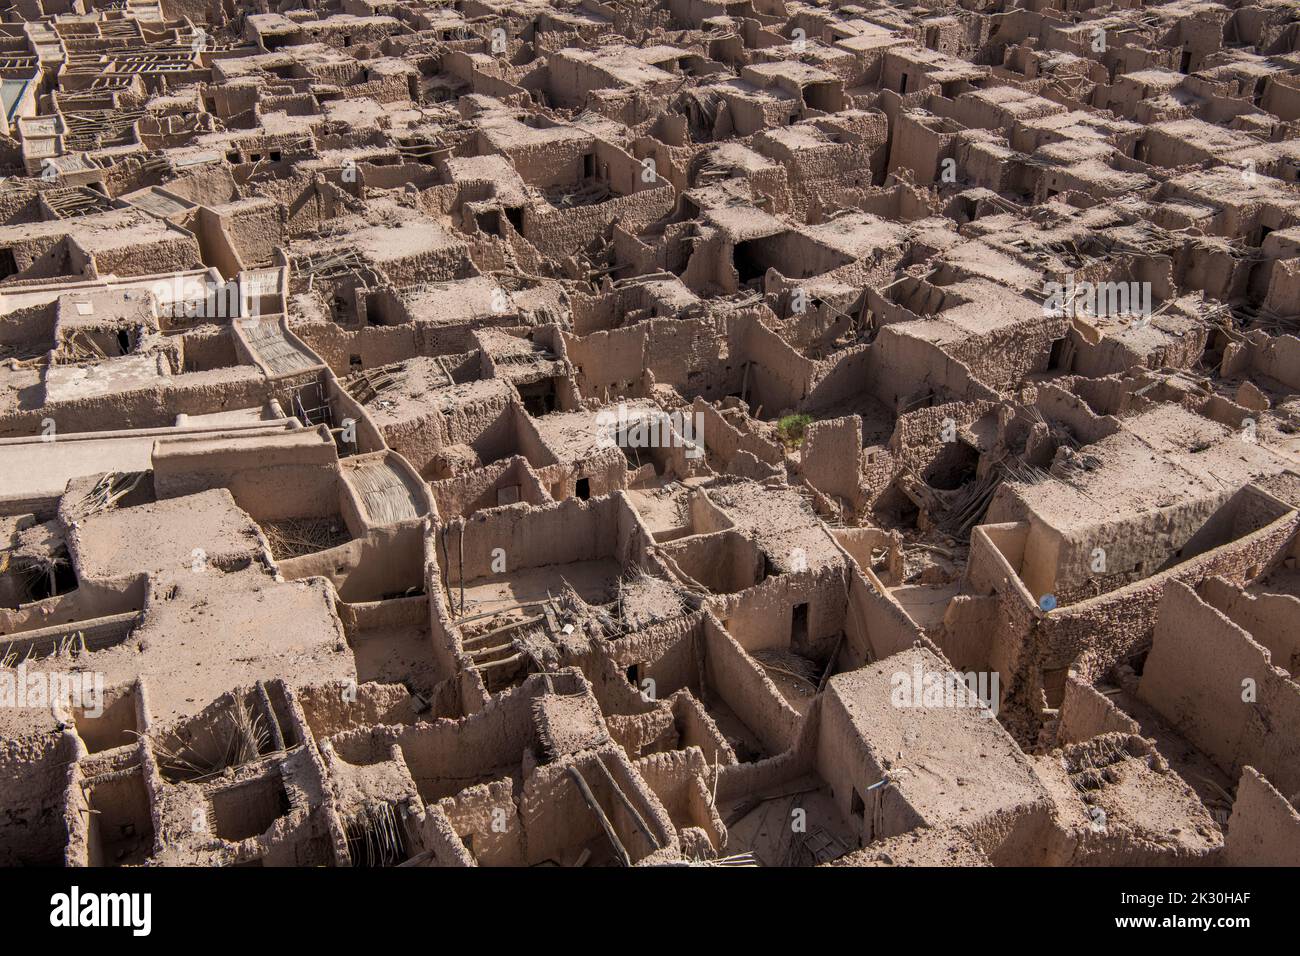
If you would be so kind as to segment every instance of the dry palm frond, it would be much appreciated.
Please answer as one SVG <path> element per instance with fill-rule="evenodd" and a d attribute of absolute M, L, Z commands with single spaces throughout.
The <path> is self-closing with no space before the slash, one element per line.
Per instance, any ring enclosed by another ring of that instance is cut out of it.
<path fill-rule="evenodd" d="M 782 674 L 816 687 L 819 674 L 816 664 L 808 659 L 794 653 L 773 649 L 754 651 L 750 656 L 766 670 Z"/>
<path fill-rule="evenodd" d="M 0 668 L 15 668 L 26 662 L 34 658 L 34 645 L 29 644 L 21 659 L 16 648 L 10 643 L 6 648 L 4 655 L 0 657 Z"/>
<path fill-rule="evenodd" d="M 153 748 L 156 759 L 161 767 L 170 770 L 181 778 L 192 782 L 200 780 L 213 775 L 219 771 L 196 756 L 194 760 L 189 759 L 184 753 L 170 750 L 160 742 L 155 742 Z M 128 731 L 138 737 L 142 735 L 132 731 Z"/>
<path fill-rule="evenodd" d="M 190 747 L 173 750 L 159 740 L 153 744 L 161 766 L 192 782 L 213 776 L 228 768 L 237 767 L 256 759 L 270 748 L 270 734 L 260 714 L 254 714 L 241 697 L 237 697 L 230 709 L 223 714 L 227 725 L 225 744 L 216 757 L 205 757 Z"/>
<path fill-rule="evenodd" d="M 87 651 L 83 632 L 79 630 L 73 633 L 60 638 L 54 653 L 54 657 L 67 657 L 75 659 Z"/>
<path fill-rule="evenodd" d="M 1198 774 L 1197 776 L 1212 789 L 1218 793 L 1223 801 L 1230 807 L 1235 801 L 1235 797 L 1214 780 L 1204 775 Z"/>
<path fill-rule="evenodd" d="M 367 806 L 346 821 L 345 830 L 349 851 L 353 866 L 384 867 L 400 862 L 405 856 L 406 846 L 405 839 L 392 805 L 386 802 Z"/>
<path fill-rule="evenodd" d="M 336 517 L 294 518 L 263 522 L 261 526 L 273 556 L 279 560 L 320 552 L 346 542 L 350 537 L 342 520 Z"/>
<path fill-rule="evenodd" d="M 405 384 L 407 377 L 400 363 L 359 372 L 346 379 L 344 384 L 350 394 L 362 405 L 368 404 L 385 392 L 399 388 Z"/>
<path fill-rule="evenodd" d="M 237 698 L 234 707 L 227 714 L 232 726 L 227 752 L 226 766 L 238 766 L 257 758 L 269 744 L 269 734 L 261 715 L 253 715 L 251 711 L 242 698 Z"/>
<path fill-rule="evenodd" d="M 759 863 L 751 851 L 744 851 L 739 853 L 713 859 L 695 860 L 689 862 L 688 866 L 707 867 L 733 866 L 738 867 L 758 867 Z"/>
<path fill-rule="evenodd" d="M 91 490 L 75 504 L 75 512 L 79 518 L 89 516 L 113 507 L 123 498 L 130 494 L 145 476 L 146 472 L 128 472 L 126 473 L 106 473 L 102 475 Z"/>

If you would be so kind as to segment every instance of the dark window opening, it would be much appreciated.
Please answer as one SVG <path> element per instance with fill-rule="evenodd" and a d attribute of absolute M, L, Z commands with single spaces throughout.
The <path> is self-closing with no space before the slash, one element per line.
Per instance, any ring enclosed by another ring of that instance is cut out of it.
<path fill-rule="evenodd" d="M 733 263 L 739 275 L 740 282 L 742 285 L 761 278 L 765 275 L 767 267 L 755 254 L 755 246 L 752 240 L 739 242 L 735 247 L 733 254 Z"/>
<path fill-rule="evenodd" d="M 799 645 L 806 641 L 808 634 L 809 606 L 806 602 L 794 606 L 792 610 L 791 640 L 793 645 Z"/>
<path fill-rule="evenodd" d="M 898 90 L 899 94 L 905 94 L 908 80 L 907 74 L 903 73 L 900 78 Z"/>
<path fill-rule="evenodd" d="M 1049 355 L 1048 370 L 1062 370 L 1062 362 L 1065 351 L 1065 347 L 1068 337 L 1062 337 L 1053 341 Z"/>
<path fill-rule="evenodd" d="M 589 500 L 591 496 L 589 478 L 582 478 L 577 480 L 575 488 L 575 493 L 576 497 L 582 500 Z"/>
<path fill-rule="evenodd" d="M 630 684 L 634 687 L 639 687 L 640 683 L 640 664 L 633 664 L 627 668 L 625 673 Z"/>
<path fill-rule="evenodd" d="M 361 356 L 356 354 L 351 354 L 349 357 L 349 366 L 351 370 L 359 370 L 363 368 L 363 362 Z"/>
<path fill-rule="evenodd" d="M 1187 75 L 1190 71 L 1190 65 L 1192 58 L 1192 51 L 1184 50 L 1181 55 L 1180 62 L 1180 72 Z"/>
<path fill-rule="evenodd" d="M 505 213 L 508 220 L 517 233 L 523 234 L 523 207 L 505 208 Z"/>
<path fill-rule="evenodd" d="M 500 222 L 499 213 L 493 209 L 489 211 L 478 213 L 475 217 L 478 228 L 483 232 L 489 235 L 500 236 Z"/>
<path fill-rule="evenodd" d="M 128 331 L 124 329 L 118 331 L 117 340 L 120 355 L 126 355 L 130 353 L 131 347 L 130 335 Z"/>
<path fill-rule="evenodd" d="M 595 174 L 595 158 L 593 153 L 588 153 L 583 155 L 583 178 L 588 179 L 593 178 Z"/>
<path fill-rule="evenodd" d="M 1135 676 L 1142 677 L 1149 650 L 1149 649 L 1141 652 L 1129 662 Z"/>

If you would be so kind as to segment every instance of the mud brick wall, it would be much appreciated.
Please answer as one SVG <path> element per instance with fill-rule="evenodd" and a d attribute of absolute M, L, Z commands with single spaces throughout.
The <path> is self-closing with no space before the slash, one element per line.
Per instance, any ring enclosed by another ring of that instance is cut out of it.
<path fill-rule="evenodd" d="M 699 667 L 703 629 L 703 615 L 697 614 L 653 626 L 639 633 L 622 638 L 610 647 L 614 667 L 624 670 L 639 663 L 641 677 L 653 680 L 656 698 L 665 699 L 682 687 L 698 687 L 701 675 Z"/>
<path fill-rule="evenodd" d="M 638 828 L 622 802 L 613 793 L 605 775 L 591 765 L 591 760 L 604 759 L 614 779 L 662 843 L 676 846 L 676 835 L 667 814 L 615 750 L 591 752 L 587 759 L 569 760 L 540 767 L 527 781 L 519 807 L 525 830 L 527 865 L 533 865 L 548 859 L 556 859 L 601 836 L 600 826 L 566 769 L 570 762 L 578 767 L 598 803 L 607 816 L 635 864 L 650 854 L 651 844 Z"/>
<path fill-rule="evenodd" d="M 809 773 L 818 772 L 816 764 L 823 695 L 813 700 L 791 746 L 783 752 L 758 761 L 728 765 L 724 763 L 719 767 L 717 792 L 720 804 L 744 795 L 777 789 Z M 708 748 L 704 748 L 706 762 L 710 759 Z"/>
<path fill-rule="evenodd" d="M 361 358 L 363 367 L 370 368 L 396 362 L 417 354 L 425 354 L 418 343 L 427 326 L 406 325 L 394 326 L 368 326 L 355 330 L 344 329 L 332 322 L 307 322 L 294 325 L 293 330 L 305 344 L 324 360 L 336 375 L 348 375 L 351 371 L 351 356 L 356 355 Z M 457 330 L 462 332 L 463 344 L 467 344 L 470 338 L 461 330 Z"/>
<path fill-rule="evenodd" d="M 699 748 L 693 747 L 687 749 L 651 754 L 635 762 L 633 766 L 667 811 L 678 831 L 693 827 L 703 831 L 711 848 L 716 851 L 724 847 L 727 836 L 722 820 L 713 804 L 710 787 L 713 779 L 712 769 Z"/>
<path fill-rule="evenodd" d="M 438 249 L 387 261 L 383 265 L 386 275 L 399 287 L 425 282 L 442 281 L 467 278 L 475 274 L 476 270 L 469 256 L 467 244 L 457 241 Z"/>
<path fill-rule="evenodd" d="M 737 757 L 721 732 L 709 717 L 699 698 L 688 689 L 682 689 L 668 698 L 679 733 L 679 747 L 698 747 L 704 752 L 711 763 L 716 762 L 725 767 L 737 763 Z"/>
<path fill-rule="evenodd" d="M 1293 335 L 1283 335 L 1268 340 L 1259 344 L 1252 352 L 1252 369 L 1264 375 L 1277 379 L 1294 389 L 1300 389 L 1300 339 Z"/>
<path fill-rule="evenodd" d="M 786 701 L 781 693 L 763 671 L 729 634 L 710 623 L 706 625 L 707 665 L 711 692 L 719 697 L 759 739 L 770 756 L 782 752 L 794 742 L 802 718 Z"/>
<path fill-rule="evenodd" d="M 799 453 L 804 476 L 822 493 L 841 497 L 857 508 L 861 475 L 862 429 L 860 417 L 855 415 L 815 422 L 808 427 Z"/>
<path fill-rule="evenodd" d="M 655 752 L 672 749 L 678 746 L 678 733 L 673 712 L 668 706 L 662 706 L 643 714 L 629 715 L 609 714 L 606 718 L 611 738 L 630 755 L 634 757 L 648 751 Z"/>
<path fill-rule="evenodd" d="M 490 575 L 494 549 L 504 548 L 508 571 L 602 559 L 617 560 L 625 537 L 621 527 L 626 501 L 620 496 L 586 501 L 571 499 L 542 506 L 530 512 L 514 507 L 475 515 L 465 524 L 464 565 L 467 580 Z"/>
<path fill-rule="evenodd" d="M 1300 629 L 1295 625 L 1300 619 L 1300 599 L 1292 595 L 1263 593 L 1256 595 L 1243 591 L 1221 578 L 1211 578 L 1202 584 L 1201 597 L 1250 634 L 1259 643 L 1270 650 L 1273 664 L 1294 674 L 1300 674 Z"/>
<path fill-rule="evenodd" d="M 1194 586 L 1207 577 L 1218 575 L 1235 582 L 1243 582 L 1281 555 L 1300 526 L 1300 516 L 1292 513 L 1247 537 L 1198 556 L 1170 570 L 1108 594 L 1038 616 L 1035 639 L 1043 666 L 1050 668 L 1066 667 L 1077 661 L 1081 677 L 1090 681 L 1117 662 L 1151 642 L 1162 596 L 1169 581 Z"/>
<path fill-rule="evenodd" d="M 450 518 L 497 506 L 498 502 L 498 491 L 513 486 L 518 488 L 518 501 L 536 505 L 549 501 L 550 497 L 526 459 L 520 456 L 514 456 L 466 474 L 431 483 L 430 487 L 439 513 L 443 518 Z"/>
<path fill-rule="evenodd" d="M 909 335 L 898 326 L 890 326 L 881 330 L 871 349 L 867 372 L 868 389 L 872 395 L 891 409 L 929 389 L 937 393 L 941 400 L 958 400 L 997 399 L 997 392 L 991 385 L 981 382 L 964 363 L 946 354 L 931 343 Z"/>
<path fill-rule="evenodd" d="M 403 685 L 368 683 L 357 685 L 353 701 L 345 699 L 345 690 L 351 695 L 352 687 L 341 683 L 305 687 L 293 692 L 312 736 L 317 740 L 360 727 L 369 727 L 376 724 L 392 725 L 412 722 L 415 717 L 410 694 Z"/>
<path fill-rule="evenodd" d="M 518 447 L 518 425 L 515 405 L 504 392 L 457 403 L 403 420 L 383 422 L 381 429 L 384 438 L 390 448 L 408 459 L 417 471 L 424 473 L 437 453 L 448 446 L 461 444 L 468 445 L 484 460 L 490 460 L 515 452 Z"/>
<path fill-rule="evenodd" d="M 919 117 L 903 111 L 897 117 L 889 159 L 888 172 L 892 173 L 901 169 L 912 172 L 915 183 L 922 185 L 928 185 L 936 181 L 939 171 L 940 158 L 950 154 L 955 136 L 954 132 L 930 125 L 936 122 L 935 117 L 929 117 L 929 123 L 923 123 Z M 916 82 L 916 76 L 909 76 L 909 85 Z"/>
<path fill-rule="evenodd" d="M 64 402 L 48 403 L 37 409 L 0 414 L 0 437 L 24 437 L 41 435 L 43 418 L 53 418 L 56 423 L 73 422 L 76 428 L 60 427 L 59 431 L 96 432 L 173 426 L 177 414 L 202 415 L 231 409 L 262 406 L 271 396 L 271 384 L 251 365 L 238 368 L 189 373 L 165 384 Z"/>
<path fill-rule="evenodd" d="M 484 866 L 521 866 L 524 860 L 524 828 L 513 799 L 513 780 L 507 779 L 471 786 L 453 798 L 445 798 L 438 803 L 461 841 L 471 852 L 478 864 Z"/>
<path fill-rule="evenodd" d="M 571 255 L 605 233 L 610 224 L 617 219 L 628 227 L 643 225 L 668 214 L 675 204 L 674 192 L 666 181 L 634 194 L 613 198 L 599 204 L 569 209 L 546 209 L 540 206 L 528 207 L 525 212 L 524 237 L 538 247 L 552 250 L 555 256 Z"/>
<path fill-rule="evenodd" d="M 477 713 L 461 720 L 444 719 L 411 726 L 385 726 L 348 731 L 330 738 L 330 742 L 341 758 L 350 763 L 367 764 L 384 758 L 389 748 L 396 743 L 423 800 L 432 801 L 457 794 L 492 767 L 517 766 L 525 750 L 537 745 L 532 712 L 532 696 L 526 684 L 495 697 Z"/>
<path fill-rule="evenodd" d="M 1224 856 L 1226 864 L 1234 866 L 1300 866 L 1300 814 L 1274 786 L 1252 767 L 1243 768 L 1225 838 Z"/>
<path fill-rule="evenodd" d="M 72 729 L 59 734 L 46 734 L 39 737 L 0 737 L 0 847 L 0 865 L 56 865 L 62 862 L 63 848 L 66 842 L 65 813 L 67 809 L 70 775 L 74 768 L 79 745 Z M 11 715 L 21 712 L 10 710 Z"/>
<path fill-rule="evenodd" d="M 709 319 L 653 319 L 631 327 L 593 333 L 580 338 L 566 335 L 564 340 L 569 359 L 579 369 L 578 384 L 585 394 L 600 394 L 607 385 L 612 396 L 621 392 L 628 381 L 636 385 L 647 370 L 657 382 L 673 385 L 689 399 L 701 394 L 710 401 L 740 390 L 745 356 L 736 354 L 746 326 L 736 316 L 728 316 L 725 322 Z"/>
<path fill-rule="evenodd" d="M 744 316 L 743 354 L 752 365 L 749 376 L 747 400 L 751 408 L 756 410 L 761 406 L 766 418 L 793 410 L 808 393 L 817 371 L 817 364 L 797 352 L 778 334 L 765 326 L 756 316 Z"/>
<path fill-rule="evenodd" d="M 1009 391 L 1029 373 L 1045 370 L 1053 340 L 1063 335 L 1068 324 L 1068 319 L 1045 319 L 1020 323 L 986 335 L 966 337 L 961 343 L 947 346 L 948 354 L 955 360 L 966 364 L 976 379 L 999 392 Z"/>
<path fill-rule="evenodd" d="M 784 461 L 784 451 L 777 445 L 751 432 L 740 432 L 727 421 L 716 408 L 701 397 L 697 397 L 690 410 L 691 414 L 703 414 L 703 439 L 710 457 L 716 455 L 721 462 L 730 462 L 739 452 L 748 452 L 761 462 L 773 465 L 781 465 Z"/>
<path fill-rule="evenodd" d="M 1140 728 L 1136 721 L 1124 714 L 1105 696 L 1086 683 L 1073 676 L 1069 676 L 1066 681 L 1063 701 L 1061 706 L 1057 740 L 1061 744 L 1084 741 L 1105 733 L 1118 732 L 1129 734 L 1139 734 Z"/>
<path fill-rule="evenodd" d="M 1155 629 L 1154 641 L 1139 684 L 1139 693 L 1224 771 L 1234 776 L 1247 764 L 1260 769 L 1281 790 L 1290 794 L 1300 789 L 1300 686 L 1271 667 L 1267 650 L 1183 585 L 1175 583 L 1166 588 Z M 1255 700 L 1244 700 L 1243 680 L 1254 681 Z"/>
<path fill-rule="evenodd" d="M 751 652 L 768 649 L 787 650 L 813 657 L 826 654 L 845 625 L 847 574 L 846 566 L 834 565 L 820 570 L 799 572 L 770 577 L 739 593 L 716 596 L 711 603 L 719 619 L 726 620 L 732 633 L 743 637 L 745 650 Z M 792 609 L 799 604 L 808 604 L 808 633 L 798 647 L 792 643 Z"/>
<path fill-rule="evenodd" d="M 815 413 L 820 410 L 833 408 L 841 403 L 864 394 L 872 394 L 868 381 L 872 361 L 871 346 L 857 346 L 845 350 L 834 358 L 820 363 L 807 397 L 801 405 L 801 410 Z"/>
<path fill-rule="evenodd" d="M 957 432 L 977 421 L 996 407 L 994 403 L 986 401 L 972 401 L 931 406 L 903 414 L 898 417 L 889 445 L 894 458 L 900 464 L 910 468 L 919 475 L 924 476 L 925 470 L 953 446 L 943 440 L 945 423 L 952 420 L 954 441 L 960 441 Z"/>
<path fill-rule="evenodd" d="M 175 237 L 112 250 L 94 252 L 94 271 L 96 275 L 138 276 L 182 271 L 202 266 L 203 259 L 198 243 L 193 236 L 177 230 Z"/>
<path fill-rule="evenodd" d="M 845 635 L 845 647 L 841 654 L 841 660 L 847 660 L 851 666 L 859 666 L 871 661 L 878 660 L 911 646 L 918 641 L 929 643 L 921 631 L 898 605 L 888 598 L 885 593 L 861 573 L 852 573 L 850 577 L 846 618 L 844 623 Z"/>
<path fill-rule="evenodd" d="M 815 739 L 815 761 L 817 773 L 829 784 L 836 807 L 867 839 L 877 839 L 914 829 L 926 823 L 894 787 L 887 786 L 868 793 L 867 788 L 883 778 L 886 770 L 878 761 L 871 743 L 860 735 L 838 694 L 826 694 L 819 699 L 820 709 L 819 731 Z M 853 796 L 855 789 L 866 803 L 865 822 L 862 813 L 854 813 Z M 870 829 L 869 821 L 875 816 L 877 804 L 885 825 L 878 831 Z"/>

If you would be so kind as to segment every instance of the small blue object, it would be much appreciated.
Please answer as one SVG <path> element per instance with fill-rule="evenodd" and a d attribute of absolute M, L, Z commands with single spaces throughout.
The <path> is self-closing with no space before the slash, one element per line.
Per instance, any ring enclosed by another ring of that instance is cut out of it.
<path fill-rule="evenodd" d="M 1048 594 L 1041 597 L 1039 604 L 1040 608 L 1045 612 L 1049 612 L 1055 609 L 1057 605 L 1057 601 L 1054 595 Z"/>

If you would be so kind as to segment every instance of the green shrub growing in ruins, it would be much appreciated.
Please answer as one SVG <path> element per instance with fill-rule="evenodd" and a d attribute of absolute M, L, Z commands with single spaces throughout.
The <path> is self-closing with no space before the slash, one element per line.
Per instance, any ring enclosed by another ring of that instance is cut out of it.
<path fill-rule="evenodd" d="M 801 413 L 784 416 L 778 420 L 778 433 L 787 447 L 796 448 L 800 446 L 803 440 L 806 428 L 813 420 L 811 415 Z"/>

